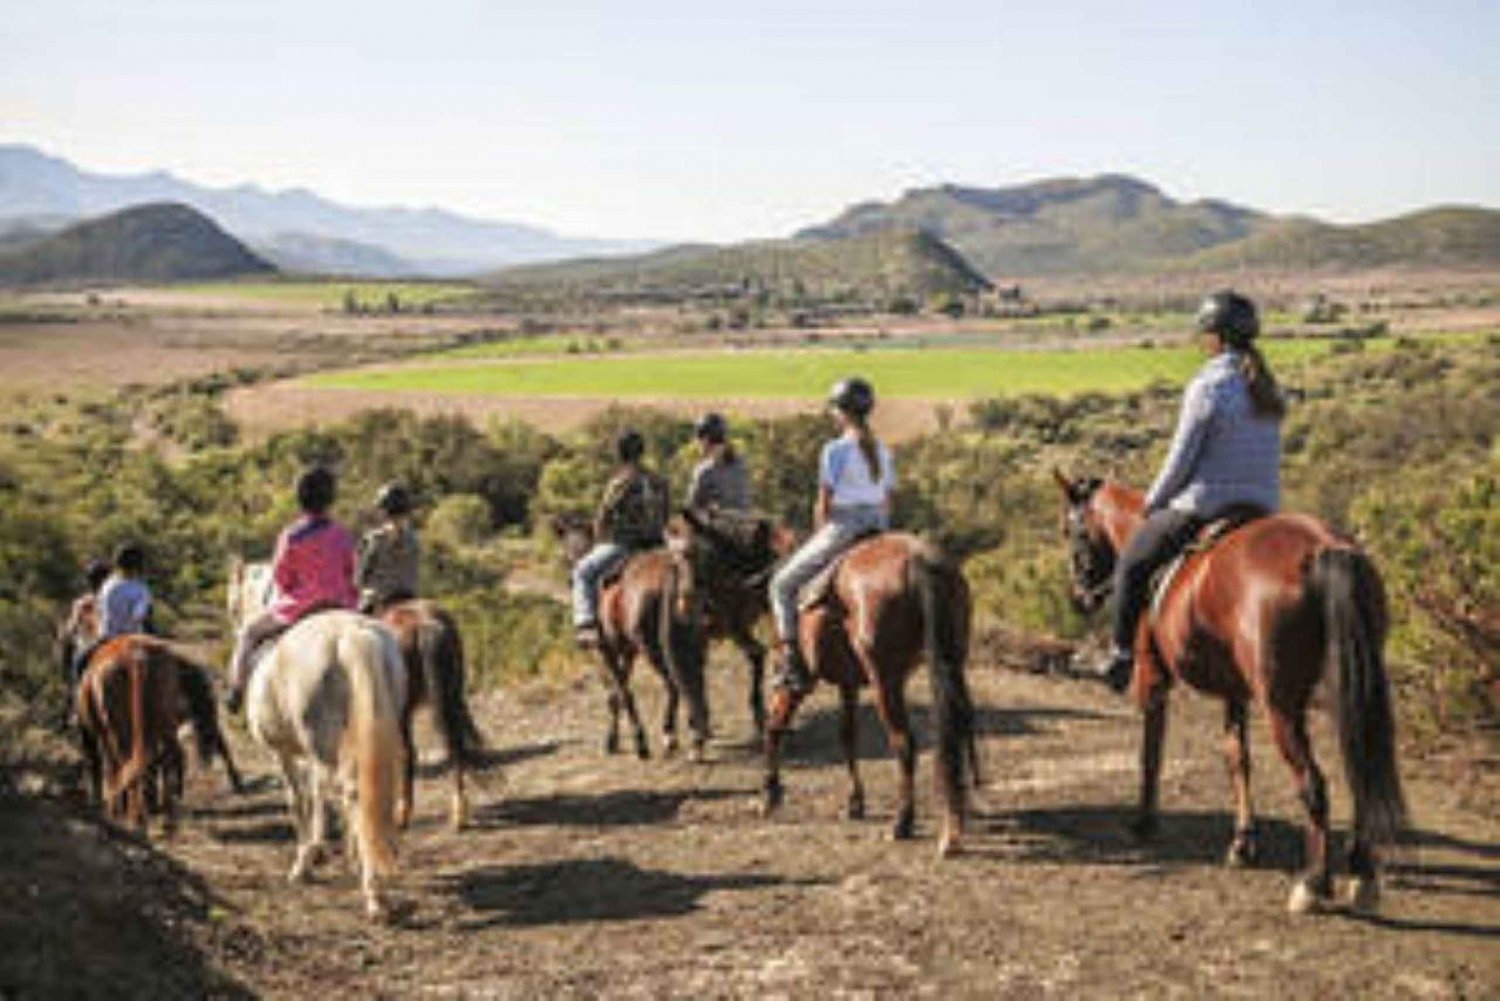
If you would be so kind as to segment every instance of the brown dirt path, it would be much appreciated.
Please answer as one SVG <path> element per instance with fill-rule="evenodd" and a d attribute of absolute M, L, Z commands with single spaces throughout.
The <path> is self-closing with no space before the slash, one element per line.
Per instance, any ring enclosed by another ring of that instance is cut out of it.
<path fill-rule="evenodd" d="M 1261 869 L 1230 871 L 1218 863 L 1231 827 L 1214 704 L 1179 695 L 1166 752 L 1163 831 L 1154 845 L 1136 846 L 1121 829 L 1134 790 L 1137 725 L 1131 709 L 1093 684 L 975 668 L 987 783 L 964 857 L 941 863 L 934 856 L 930 755 L 922 755 L 918 841 L 894 844 L 884 834 L 892 815 L 893 771 L 872 713 L 864 711 L 862 753 L 872 819 L 853 823 L 838 819 L 844 788 L 835 748 L 835 701 L 827 690 L 814 697 L 791 746 L 786 811 L 771 821 L 757 816 L 758 760 L 750 747 L 739 665 L 715 672 L 716 741 L 711 765 L 602 755 L 602 697 L 587 669 L 563 689 L 538 688 L 480 698 L 477 712 L 498 764 L 481 775 L 474 829 L 455 835 L 444 827 L 446 780 L 421 779 L 416 823 L 402 845 L 401 920 L 394 928 L 364 922 L 353 880 L 335 861 L 312 886 L 287 886 L 291 833 L 280 795 L 265 778 L 259 793 L 237 800 L 211 782 L 189 792 L 195 810 L 155 864 L 119 862 L 121 887 L 192 897 L 191 906 L 149 910 L 203 994 L 256 993 L 271 997 L 1206 997 L 1495 997 L 1500 977 L 1500 827 L 1495 800 L 1439 761 L 1404 763 L 1418 831 L 1392 870 L 1383 918 L 1372 921 L 1336 914 L 1294 919 L 1283 910 L 1301 840 L 1286 774 L 1258 725 L 1256 778 L 1266 858 Z M 145 949 L 135 967 L 96 937 L 104 965 L 133 969 L 132 992 L 158 978 L 162 996 L 178 993 L 185 974 Z M 242 745 L 240 765 L 258 777 L 273 770 L 268 758 Z M 638 674 L 643 709 L 655 720 L 658 684 Z M 1348 801 L 1335 777 L 1335 815 L 1345 823 Z M 1319 740 L 1331 777 L 1339 770 L 1324 731 Z M 926 682 L 914 678 L 910 691 L 923 704 Z M 77 925 L 53 924 L 59 940 Z"/>

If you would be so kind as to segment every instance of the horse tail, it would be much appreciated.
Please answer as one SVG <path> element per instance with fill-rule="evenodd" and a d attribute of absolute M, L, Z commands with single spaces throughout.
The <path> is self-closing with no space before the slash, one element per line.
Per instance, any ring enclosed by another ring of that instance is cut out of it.
<path fill-rule="evenodd" d="M 352 743 L 352 761 L 359 814 L 356 831 L 361 856 L 375 873 L 384 876 L 395 870 L 395 805 L 404 750 L 399 723 L 399 705 L 405 693 L 393 690 L 395 685 L 405 686 L 405 669 L 397 642 L 383 629 L 371 626 L 342 638 L 340 656 L 350 682 L 351 699 L 348 742 Z"/>
<path fill-rule="evenodd" d="M 1407 813 L 1397 768 L 1393 716 L 1383 652 L 1387 624 L 1385 596 L 1378 573 L 1366 555 L 1354 549 L 1338 548 L 1319 552 L 1312 566 L 1311 583 L 1323 600 L 1328 659 L 1336 666 L 1339 734 L 1347 781 L 1353 796 L 1356 835 L 1376 844 L 1392 842 L 1406 822 Z"/>
<path fill-rule="evenodd" d="M 709 730 L 709 711 L 705 682 L 706 639 L 690 555 L 673 553 L 668 565 L 663 583 L 659 610 L 658 635 L 662 656 L 672 677 L 687 698 L 691 724 L 695 737 L 706 740 Z"/>
<path fill-rule="evenodd" d="M 937 727 L 937 757 L 939 776 L 950 810 L 961 816 L 964 811 L 964 783 L 966 768 L 974 769 L 977 764 L 974 729 L 974 709 L 964 672 L 969 640 L 969 596 L 966 582 L 956 569 L 932 553 L 918 553 L 910 563 L 911 584 L 919 599 L 924 627 L 924 640 Z"/>
<path fill-rule="evenodd" d="M 461 635 L 455 622 L 450 615 L 434 607 L 418 626 L 416 639 L 427 690 L 436 710 L 437 722 L 450 760 L 455 767 L 472 764 L 477 748 L 484 743 L 466 703 L 465 658 Z"/>
<path fill-rule="evenodd" d="M 110 799 L 128 796 L 133 787 L 142 782 L 152 761 L 147 730 L 147 689 L 149 662 L 141 650 L 131 650 L 124 658 L 122 663 L 128 688 L 128 706 L 129 748 L 124 760 L 110 783 Z M 128 804 L 122 803 L 140 822 L 144 823 L 144 791 L 137 801 L 142 808 L 138 811 L 130 811 Z"/>
<path fill-rule="evenodd" d="M 205 766 L 211 763 L 215 754 L 224 751 L 224 739 L 218 724 L 217 709 L 210 681 L 204 669 L 181 658 L 174 658 L 180 690 L 187 702 L 194 735 L 199 765 Z"/>

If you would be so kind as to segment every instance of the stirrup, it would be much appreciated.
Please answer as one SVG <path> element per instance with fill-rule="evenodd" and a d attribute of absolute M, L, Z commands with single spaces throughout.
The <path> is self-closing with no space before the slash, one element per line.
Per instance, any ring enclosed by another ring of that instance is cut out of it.
<path fill-rule="evenodd" d="M 808 694 L 814 687 L 815 681 L 798 647 L 793 644 L 786 644 L 781 652 L 779 667 L 773 679 L 774 686 L 796 696 Z"/>

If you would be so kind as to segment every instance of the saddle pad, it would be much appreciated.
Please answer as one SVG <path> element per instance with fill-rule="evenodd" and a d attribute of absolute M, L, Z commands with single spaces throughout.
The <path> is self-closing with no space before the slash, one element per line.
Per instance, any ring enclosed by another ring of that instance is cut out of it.
<path fill-rule="evenodd" d="M 859 534 L 825 567 L 816 574 L 799 592 L 797 606 L 799 611 L 805 611 L 822 603 L 832 595 L 834 581 L 838 571 L 850 552 L 860 543 L 882 533 L 877 528 Z"/>

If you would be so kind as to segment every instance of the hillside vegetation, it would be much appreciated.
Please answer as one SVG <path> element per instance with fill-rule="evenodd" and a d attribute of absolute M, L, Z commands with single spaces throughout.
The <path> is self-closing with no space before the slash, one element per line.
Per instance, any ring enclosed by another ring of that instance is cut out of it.
<path fill-rule="evenodd" d="M 685 245 L 629 258 L 586 260 L 508 269 L 493 276 L 488 282 L 498 293 L 526 297 L 556 297 L 579 300 L 663 301 L 750 297 L 778 301 L 885 303 L 904 298 L 920 301 L 932 295 L 970 293 L 989 286 L 987 280 L 955 250 L 933 235 L 913 229 L 895 229 L 843 239 L 803 239 L 753 242 L 728 246 Z"/>
<path fill-rule="evenodd" d="M 177 203 L 144 204 L 70 227 L 0 256 L 0 285 L 63 284 L 86 282 L 166 282 L 272 274 L 276 269 L 199 212 Z"/>
<path fill-rule="evenodd" d="M 1213 269 L 1236 268 L 1263 268 L 1279 270 L 1335 268 L 1353 270 L 1395 266 L 1467 267 L 1500 265 L 1500 211 L 1469 207 L 1434 208 L 1375 223 L 1340 227 L 1308 219 L 1292 219 L 1269 224 L 1245 239 L 1209 249 L 1189 259 L 1189 265 Z"/>

